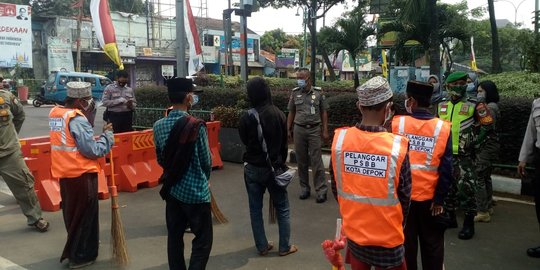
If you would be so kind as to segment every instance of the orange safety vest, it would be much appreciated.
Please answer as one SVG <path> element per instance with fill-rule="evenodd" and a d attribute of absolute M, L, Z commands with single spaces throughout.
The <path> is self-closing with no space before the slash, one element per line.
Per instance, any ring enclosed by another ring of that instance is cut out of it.
<path fill-rule="evenodd" d="M 402 136 L 384 132 L 370 132 L 362 131 L 357 128 L 344 128 L 336 130 L 332 147 L 332 162 L 338 194 L 338 200 L 343 221 L 343 230 L 349 239 L 362 246 L 378 246 L 388 248 L 393 248 L 404 243 L 402 207 L 397 196 L 401 167 L 408 150 L 408 139 Z"/>
<path fill-rule="evenodd" d="M 426 120 L 417 119 L 410 116 L 395 116 L 392 122 L 392 129 L 393 133 L 407 136 L 409 140 L 409 159 L 411 168 L 412 182 L 412 190 L 411 199 L 415 201 L 424 201 L 433 199 L 439 178 L 439 174 L 438 169 L 446 148 L 447 142 L 451 132 L 451 125 L 450 123 L 437 118 Z"/>
<path fill-rule="evenodd" d="M 51 173 L 54 178 L 75 178 L 80 176 L 85 173 L 89 173 L 98 172 L 98 161 L 89 159 L 80 154 L 75 141 L 69 129 L 69 123 L 71 119 L 78 115 L 85 117 L 79 109 L 70 109 L 58 106 L 56 106 L 51 111 L 49 115 L 50 136 L 51 146 L 51 159 L 52 163 L 51 168 Z"/>

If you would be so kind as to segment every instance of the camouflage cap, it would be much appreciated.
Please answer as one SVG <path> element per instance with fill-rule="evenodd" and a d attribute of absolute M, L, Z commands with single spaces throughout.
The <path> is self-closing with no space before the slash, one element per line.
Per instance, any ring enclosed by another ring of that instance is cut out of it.
<path fill-rule="evenodd" d="M 360 106 L 373 106 L 381 103 L 390 99 L 394 95 L 387 80 L 380 76 L 376 76 L 360 86 L 356 89 Z"/>
<path fill-rule="evenodd" d="M 92 95 L 91 87 L 91 83 L 87 82 L 68 82 L 67 85 L 67 96 L 71 98 L 82 98 L 91 97 Z"/>

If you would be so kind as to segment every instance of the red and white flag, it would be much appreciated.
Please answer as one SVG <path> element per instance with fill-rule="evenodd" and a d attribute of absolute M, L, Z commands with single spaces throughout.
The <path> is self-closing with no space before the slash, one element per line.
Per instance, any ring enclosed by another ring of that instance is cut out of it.
<path fill-rule="evenodd" d="M 91 0 L 90 5 L 90 11 L 97 38 L 106 55 L 118 66 L 119 70 L 123 70 L 124 68 L 121 60 L 116 42 L 115 30 L 113 26 L 108 3 L 108 0 Z"/>
<path fill-rule="evenodd" d="M 184 0 L 184 23 L 186 35 L 188 41 L 189 47 L 188 75 L 193 75 L 203 68 L 202 59 L 202 50 L 197 29 L 195 21 L 189 0 Z"/>

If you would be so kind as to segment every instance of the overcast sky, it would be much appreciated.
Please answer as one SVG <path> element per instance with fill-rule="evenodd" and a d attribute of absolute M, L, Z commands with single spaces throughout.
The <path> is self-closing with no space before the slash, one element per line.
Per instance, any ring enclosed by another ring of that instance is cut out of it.
<path fill-rule="evenodd" d="M 253 13 L 251 18 L 248 19 L 248 27 L 252 30 L 262 35 L 266 31 L 281 28 L 286 32 L 292 34 L 298 34 L 303 32 L 302 23 L 302 16 L 294 16 L 297 12 L 297 8 L 288 9 L 284 8 L 279 9 L 265 8 L 256 13 Z M 515 9 L 512 3 L 517 7 L 521 3 L 518 9 L 517 18 L 517 23 L 523 23 L 525 27 L 532 28 L 532 19 L 535 0 L 496 0 L 495 9 L 497 19 L 507 19 L 512 22 L 514 21 L 514 14 Z M 227 8 L 228 0 L 205 0 L 208 4 L 208 11 L 209 17 L 221 19 L 223 10 Z M 334 7 L 327 14 L 326 21 L 326 25 L 330 25 L 345 11 L 355 5 L 352 1 L 348 0 L 347 4 Z M 487 0 L 468 0 L 467 2 L 470 9 L 482 6 L 487 6 Z M 190 0 L 193 10 L 194 15 L 198 15 L 199 11 L 196 7 L 200 5 L 201 0 Z M 442 0 L 442 2 L 449 3 L 457 3 L 461 0 Z M 319 27 L 322 26 L 322 19 L 317 21 Z M 232 0 L 232 2 L 239 2 L 239 0 Z M 234 20 L 239 21 L 238 16 Z M 298 13 L 302 14 L 301 8 Z"/>

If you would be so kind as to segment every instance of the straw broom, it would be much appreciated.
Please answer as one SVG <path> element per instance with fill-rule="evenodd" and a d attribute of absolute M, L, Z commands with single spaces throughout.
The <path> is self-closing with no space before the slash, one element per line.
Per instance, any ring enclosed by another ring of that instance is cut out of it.
<path fill-rule="evenodd" d="M 212 192 L 210 190 L 211 200 L 211 209 L 212 213 L 218 222 L 219 223 L 221 224 L 228 223 L 228 220 L 220 210 L 217 204 Z"/>
<path fill-rule="evenodd" d="M 113 152 L 111 148 L 110 154 L 111 176 L 111 184 L 110 188 L 111 198 L 112 215 L 111 228 L 111 237 L 112 255 L 113 261 L 117 263 L 122 266 L 126 266 L 129 260 L 128 256 L 127 249 L 124 232 L 123 224 L 120 216 L 118 202 L 118 196 L 117 187 L 115 183 L 115 173 L 114 169 Z"/>

